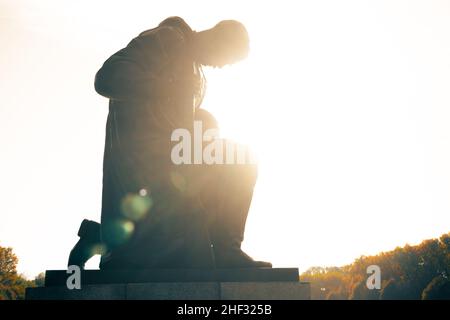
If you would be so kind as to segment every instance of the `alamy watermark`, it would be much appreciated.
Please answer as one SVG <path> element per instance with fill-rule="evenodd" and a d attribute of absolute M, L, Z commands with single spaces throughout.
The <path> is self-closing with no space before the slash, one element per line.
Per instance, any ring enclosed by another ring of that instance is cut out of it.
<path fill-rule="evenodd" d="M 66 283 L 66 287 L 70 290 L 76 289 L 79 290 L 81 289 L 81 270 L 79 266 L 75 265 L 70 265 L 67 270 L 66 273 L 71 275 L 67 277 Z"/>
<path fill-rule="evenodd" d="M 202 121 L 194 121 L 193 132 L 193 138 L 189 129 L 181 128 L 175 129 L 171 135 L 171 142 L 179 142 L 171 149 L 171 160 L 175 165 L 188 164 L 256 164 L 256 159 L 246 146 L 235 143 L 231 141 L 219 138 L 219 130 L 214 128 L 203 131 Z M 204 147 L 204 141 L 206 144 Z"/>
<path fill-rule="evenodd" d="M 366 281 L 366 285 L 369 290 L 372 290 L 377 289 L 377 290 L 381 289 L 381 270 L 379 266 L 377 265 L 369 265 L 366 270 L 367 274 L 370 274 Z"/>

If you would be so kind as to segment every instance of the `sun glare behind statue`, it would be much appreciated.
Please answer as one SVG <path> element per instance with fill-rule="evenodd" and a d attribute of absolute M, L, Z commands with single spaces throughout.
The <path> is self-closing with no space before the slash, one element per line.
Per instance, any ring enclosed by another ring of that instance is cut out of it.
<path fill-rule="evenodd" d="M 263 39 L 251 33 L 251 50 L 247 59 L 221 69 L 204 68 L 207 80 L 207 91 L 203 106 L 215 116 L 219 123 L 221 136 L 249 146 L 257 161 L 259 170 L 258 180 L 248 219 L 244 244 L 249 253 L 257 258 L 265 258 L 272 261 L 276 265 L 282 263 L 287 263 L 285 253 L 270 248 L 270 239 L 266 236 L 273 228 L 275 219 L 270 208 L 278 204 L 279 209 L 284 206 L 283 199 L 273 191 L 281 182 L 277 175 L 285 176 L 285 171 L 290 167 L 280 168 L 280 162 L 289 163 L 289 157 L 294 156 L 286 143 L 288 139 L 283 139 L 283 133 L 289 123 L 283 116 L 284 108 L 280 108 L 280 104 L 287 104 L 289 97 L 282 97 L 286 93 L 285 82 L 279 73 L 280 63 L 271 63 L 276 55 L 273 48 L 263 46 Z M 295 261 L 290 262 L 295 265 Z"/>

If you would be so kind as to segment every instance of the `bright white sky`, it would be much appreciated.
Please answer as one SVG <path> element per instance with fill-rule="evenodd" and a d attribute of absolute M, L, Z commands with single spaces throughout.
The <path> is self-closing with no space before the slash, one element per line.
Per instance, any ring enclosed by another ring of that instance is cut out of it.
<path fill-rule="evenodd" d="M 314 265 L 343 265 L 363 254 L 374 254 L 407 243 L 413 244 L 450 231 L 450 1 L 334 1 L 138 1 L 0 0 L 0 147 L 0 245 L 13 247 L 20 260 L 19 271 L 31 277 L 44 270 L 65 268 L 69 251 L 77 239 L 76 232 L 83 217 L 99 221 L 104 133 L 108 101 L 94 92 L 93 77 L 103 61 L 142 31 L 156 25 L 169 15 L 181 15 L 196 30 L 210 27 L 222 19 L 239 19 L 247 25 L 251 38 L 251 56 L 239 65 L 207 71 L 209 89 L 203 106 L 216 115 L 226 136 L 251 144 L 260 156 L 260 177 L 249 217 L 244 247 L 254 258 L 272 260 L 277 267 L 298 266 L 302 270 Z M 97 258 L 90 266 L 96 268 Z"/>

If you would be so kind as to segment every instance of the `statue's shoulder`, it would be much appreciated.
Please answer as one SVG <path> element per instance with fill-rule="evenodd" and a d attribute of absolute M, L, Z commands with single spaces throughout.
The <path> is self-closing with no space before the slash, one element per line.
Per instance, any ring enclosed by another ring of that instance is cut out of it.
<path fill-rule="evenodd" d="M 141 38 L 152 39 L 156 39 L 165 43 L 177 42 L 181 42 L 185 41 L 185 37 L 183 33 L 178 29 L 174 27 L 170 26 L 161 26 L 154 28 L 141 32 L 136 39 Z"/>
<path fill-rule="evenodd" d="M 161 26 L 154 28 L 141 32 L 138 37 L 134 38 L 130 43 L 130 45 L 136 45 L 147 51 L 151 48 L 155 48 L 162 49 L 162 51 L 169 54 L 181 49 L 186 41 L 185 37 L 181 31 L 176 28 L 169 26 Z"/>

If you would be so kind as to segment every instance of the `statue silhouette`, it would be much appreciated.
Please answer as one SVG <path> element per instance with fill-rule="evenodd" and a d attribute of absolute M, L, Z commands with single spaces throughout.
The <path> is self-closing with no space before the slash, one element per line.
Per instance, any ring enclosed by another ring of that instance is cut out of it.
<path fill-rule="evenodd" d="M 237 62 L 247 56 L 249 39 L 245 27 L 239 22 L 232 20 L 221 21 L 213 28 L 199 32 L 193 31 L 185 21 L 178 17 L 169 17 L 157 27 L 143 32 L 125 47 L 107 59 L 95 76 L 95 91 L 109 99 L 109 112 L 107 122 L 103 169 L 103 182 L 101 224 L 86 220 L 82 222 L 79 232 L 80 239 L 69 255 L 69 265 L 78 265 L 82 267 L 93 254 L 102 253 L 100 269 L 191 268 L 220 268 L 271 267 L 271 263 L 254 260 L 241 250 L 246 220 L 257 176 L 256 164 L 215 164 L 175 165 L 170 158 L 172 146 L 171 135 L 175 129 L 184 128 L 192 131 L 194 119 L 202 121 L 204 129 L 218 128 L 216 119 L 208 112 L 200 108 L 205 88 L 202 66 L 220 67 Z"/>

